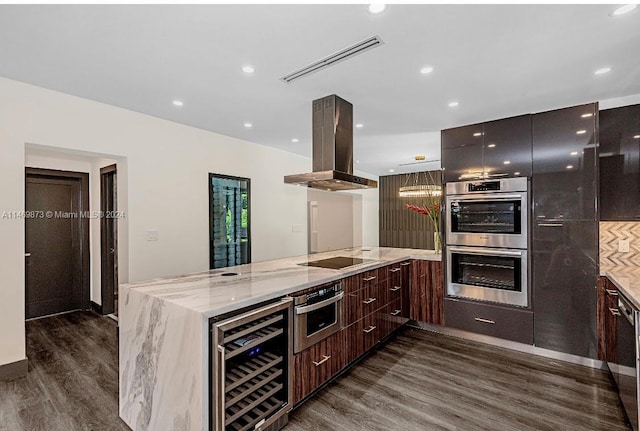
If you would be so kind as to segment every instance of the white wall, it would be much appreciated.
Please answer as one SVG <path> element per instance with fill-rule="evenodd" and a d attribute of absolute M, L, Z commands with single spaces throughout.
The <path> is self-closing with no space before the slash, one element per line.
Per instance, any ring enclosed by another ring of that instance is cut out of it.
<path fill-rule="evenodd" d="M 127 250 L 119 249 L 120 257 L 129 254 L 124 262 L 120 262 L 121 282 L 194 272 L 208 269 L 208 172 L 251 178 L 252 261 L 257 261 L 306 254 L 307 198 L 306 189 L 283 184 L 283 175 L 311 171 L 311 159 L 206 131 L 6 79 L 0 78 L 0 212 L 24 210 L 24 183 L 25 145 L 70 153 L 106 155 L 118 161 L 118 181 L 128 186 L 119 195 L 127 204 L 124 240 L 119 236 L 120 246 L 128 242 Z M 24 311 L 24 224 L 22 219 L 0 219 L 0 365 L 25 358 Z M 158 229 L 160 241 L 146 242 L 147 229 Z M 302 225 L 302 232 L 293 232 L 292 225 Z M 377 220 L 374 231 L 364 236 L 377 236 Z"/>

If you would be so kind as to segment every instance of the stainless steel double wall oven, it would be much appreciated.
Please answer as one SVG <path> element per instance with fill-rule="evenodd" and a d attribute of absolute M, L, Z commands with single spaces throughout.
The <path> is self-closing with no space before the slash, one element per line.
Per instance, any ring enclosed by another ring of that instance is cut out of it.
<path fill-rule="evenodd" d="M 486 301 L 528 308 L 530 299 L 529 290 L 529 183 L 527 178 L 506 178 L 488 180 L 446 183 L 446 190 L 447 296 Z"/>

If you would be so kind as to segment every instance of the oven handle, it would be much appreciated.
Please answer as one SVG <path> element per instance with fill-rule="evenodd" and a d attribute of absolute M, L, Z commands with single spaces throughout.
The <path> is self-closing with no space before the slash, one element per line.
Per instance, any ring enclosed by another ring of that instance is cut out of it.
<path fill-rule="evenodd" d="M 524 252 L 523 251 L 500 250 L 483 248 L 480 250 L 474 248 L 452 247 L 448 247 L 449 252 L 454 253 L 474 254 L 478 255 L 489 256 L 495 256 L 518 257 L 522 257 Z"/>
<path fill-rule="evenodd" d="M 328 299 L 311 305 L 305 306 L 295 306 L 295 312 L 297 315 L 301 314 L 305 314 L 316 310 L 326 306 L 337 302 L 343 299 L 344 293 L 345 292 L 341 292 L 333 297 Z"/>
<path fill-rule="evenodd" d="M 469 201 L 473 202 L 478 201 L 486 201 L 488 200 L 493 201 L 497 201 L 519 199 L 523 199 L 523 194 L 506 194 L 499 193 L 495 194 L 488 194 L 464 196 L 458 195 L 449 197 L 449 202 L 464 202 Z"/>

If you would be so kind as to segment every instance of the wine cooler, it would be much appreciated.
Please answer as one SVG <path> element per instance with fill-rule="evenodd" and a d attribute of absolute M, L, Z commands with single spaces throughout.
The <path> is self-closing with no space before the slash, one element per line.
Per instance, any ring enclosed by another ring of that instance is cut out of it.
<path fill-rule="evenodd" d="M 291 365 L 292 357 L 292 300 L 288 299 L 219 321 L 212 322 L 212 429 L 216 431 L 228 430 L 233 431 L 255 430 L 262 431 L 275 431 L 286 425 L 288 412 L 292 409 Z"/>

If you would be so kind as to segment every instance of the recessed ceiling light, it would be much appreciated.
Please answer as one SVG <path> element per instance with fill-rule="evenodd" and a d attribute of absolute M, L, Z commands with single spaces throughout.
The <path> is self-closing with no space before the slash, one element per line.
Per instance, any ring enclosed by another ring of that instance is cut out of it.
<path fill-rule="evenodd" d="M 181 107 L 184 105 L 184 102 L 183 102 L 179 100 L 175 100 L 172 102 L 174 106 Z"/>
<path fill-rule="evenodd" d="M 640 139 L 640 134 L 638 135 L 634 135 L 633 138 L 636 139 Z"/>
<path fill-rule="evenodd" d="M 251 74 L 255 72 L 255 70 L 253 66 L 249 65 L 246 65 L 242 67 L 242 71 L 248 74 Z"/>
<path fill-rule="evenodd" d="M 574 151 L 570 153 L 571 156 L 575 156 L 579 154 L 578 153 L 577 151 Z"/>
<path fill-rule="evenodd" d="M 503 164 L 508 165 L 512 162 L 509 161 L 507 160 L 503 162 Z"/>
<path fill-rule="evenodd" d="M 253 123 L 245 122 L 244 125 L 245 128 L 252 128 L 253 125 L 251 124 Z"/>
<path fill-rule="evenodd" d="M 358 160 L 356 160 L 355 163 L 358 164 L 361 162 Z"/>
<path fill-rule="evenodd" d="M 514 172 L 514 175 L 520 175 L 520 172 Z"/>
<path fill-rule="evenodd" d="M 497 147 L 496 146 L 496 144 L 490 144 L 486 147 L 491 148 Z"/>
<path fill-rule="evenodd" d="M 369 12 L 373 14 L 378 14 L 382 12 L 386 9 L 386 4 L 370 4 L 368 8 Z"/>
<path fill-rule="evenodd" d="M 362 123 L 358 123 L 354 126 L 357 128 L 363 128 L 363 124 Z"/>
<path fill-rule="evenodd" d="M 448 103 L 449 108 L 450 107 L 455 107 L 459 106 L 459 102 L 455 101 Z"/>
<path fill-rule="evenodd" d="M 594 75 L 600 75 L 605 74 L 611 71 L 612 70 L 611 67 L 604 67 L 599 69 L 598 69 L 594 71 Z"/>
<path fill-rule="evenodd" d="M 477 137 L 482 136 L 482 133 L 481 132 L 477 132 L 472 134 L 474 135 L 472 136 Z"/>
<path fill-rule="evenodd" d="M 593 114 L 591 113 L 584 113 L 586 114 L 582 114 L 581 117 L 584 118 L 588 118 L 593 116 Z"/>
<path fill-rule="evenodd" d="M 586 133 L 586 130 L 580 130 L 576 131 L 577 136 L 578 135 L 581 135 Z"/>
<path fill-rule="evenodd" d="M 389 172 L 393 173 L 394 171 L 394 169 L 389 169 Z"/>
<path fill-rule="evenodd" d="M 628 4 L 615 9 L 612 13 L 611 11 L 610 16 L 618 16 L 626 14 L 630 12 L 636 8 L 638 4 Z"/>
<path fill-rule="evenodd" d="M 434 68 L 430 66 L 424 66 L 420 71 L 421 74 L 428 74 L 432 72 L 433 72 Z"/>
<path fill-rule="evenodd" d="M 569 169 L 573 169 L 573 165 L 567 165 L 566 168 Z"/>
<path fill-rule="evenodd" d="M 290 141 L 294 143 L 300 142 L 299 141 L 299 139 L 298 138 L 294 138 Z"/>

